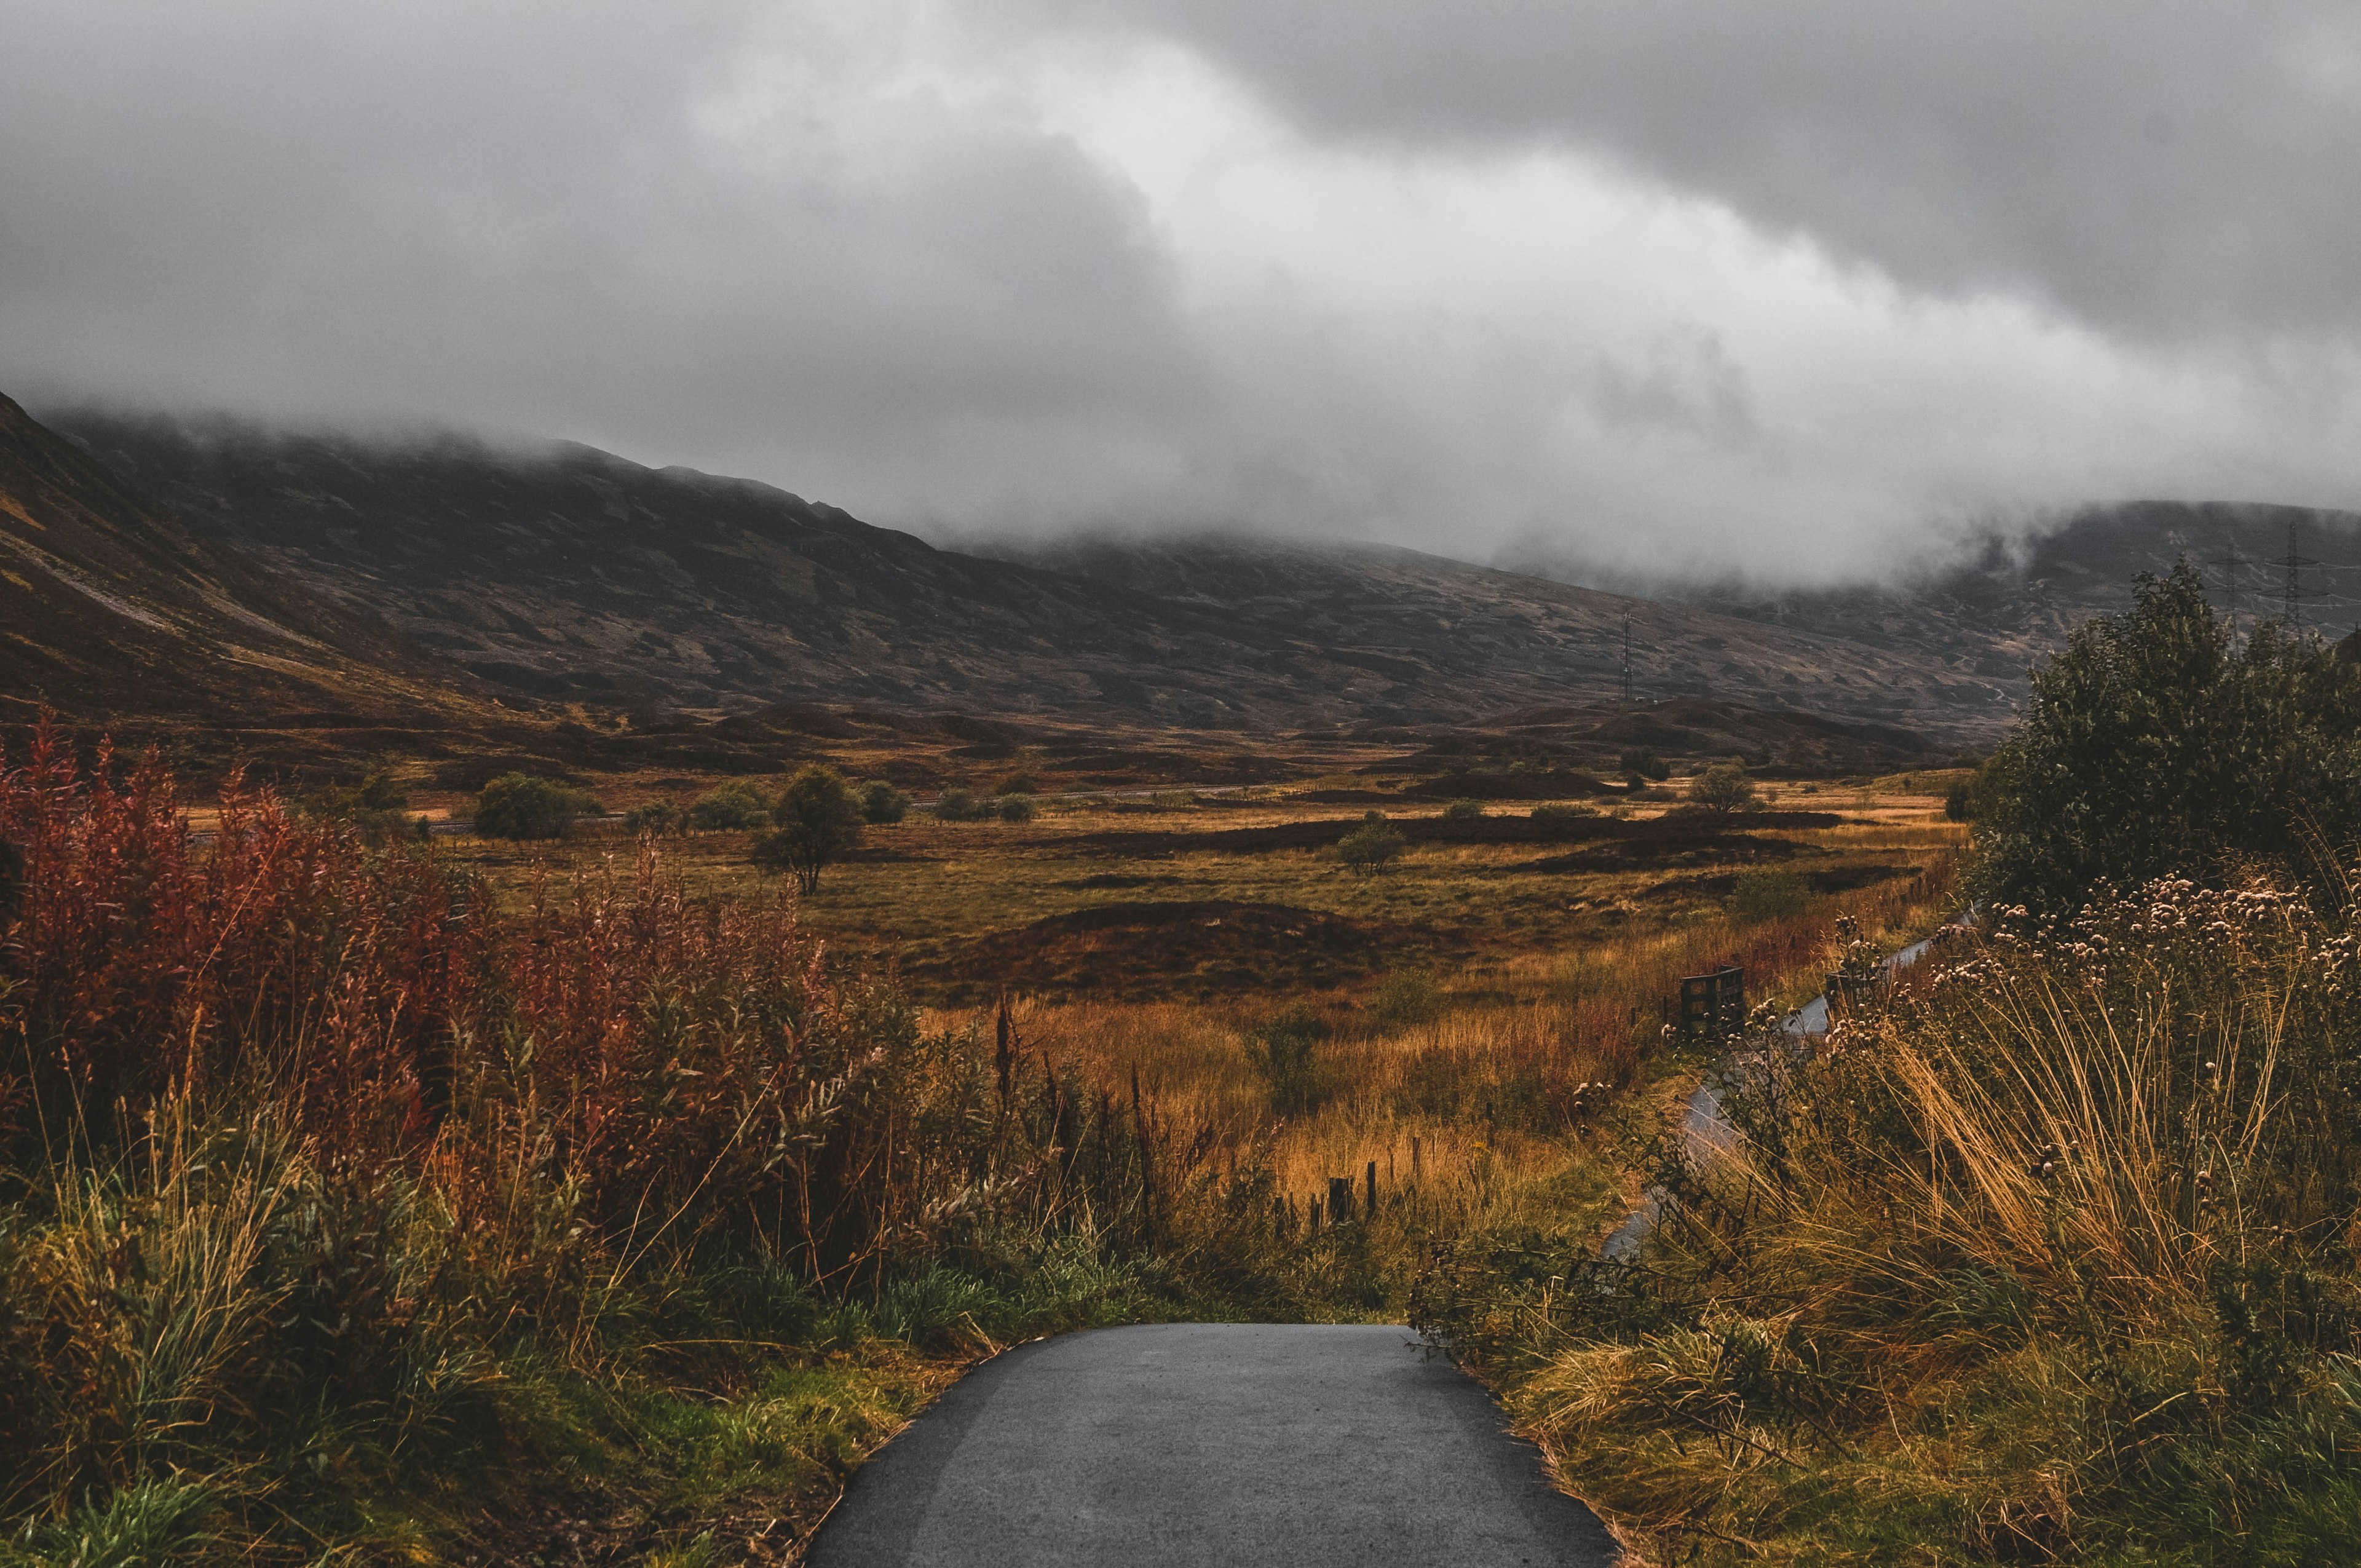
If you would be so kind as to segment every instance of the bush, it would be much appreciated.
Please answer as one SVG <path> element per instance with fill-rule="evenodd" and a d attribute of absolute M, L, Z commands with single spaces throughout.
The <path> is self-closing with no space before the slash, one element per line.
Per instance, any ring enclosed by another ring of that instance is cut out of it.
<path fill-rule="evenodd" d="M 1726 814 L 1754 806 L 1757 796 L 1756 788 L 1741 762 L 1731 761 L 1712 765 L 1696 777 L 1687 789 L 1688 803 L 1704 809 Z"/>
<path fill-rule="evenodd" d="M 1790 868 L 1765 868 L 1741 872 L 1736 878 L 1728 905 L 1731 917 L 1744 924 L 1759 924 L 1799 915 L 1810 903 L 1811 890 L 1804 876 Z"/>
<path fill-rule="evenodd" d="M 1402 834 L 1374 811 L 1364 824 L 1344 837 L 1337 847 L 1340 861 L 1358 876 L 1367 876 L 1382 872 L 1407 851 L 1407 841 Z"/>
<path fill-rule="evenodd" d="M 577 817 L 598 813 L 598 802 L 584 793 L 549 779 L 512 772 L 489 782 L 480 792 L 474 811 L 474 829 L 479 836 L 514 840 L 554 839 L 564 836 Z"/>
<path fill-rule="evenodd" d="M 967 788 L 954 786 L 941 791 L 935 812 L 939 821 L 961 822 L 980 819 L 985 809 Z"/>
<path fill-rule="evenodd" d="M 1430 1023 L 1441 1014 L 1444 995 L 1433 978 L 1421 970 L 1399 970 L 1388 976 L 1370 1002 L 1370 1017 L 1379 1025 L 1390 1028 Z"/>
<path fill-rule="evenodd" d="M 1966 822 L 1973 820 L 1976 814 L 1975 809 L 1974 787 L 1971 781 L 1955 781 L 1947 789 L 1945 796 L 1945 814 L 1948 819 L 1956 822 Z"/>
<path fill-rule="evenodd" d="M 689 825 L 689 812 L 670 801 L 658 799 L 631 809 L 624 814 L 623 824 L 626 831 L 635 835 L 660 838 L 683 834 Z"/>
<path fill-rule="evenodd" d="M 904 821 L 910 804 L 910 797 L 904 792 L 885 781 L 873 781 L 865 785 L 861 794 L 863 818 L 869 825 L 894 825 Z"/>
<path fill-rule="evenodd" d="M 1473 800 L 1462 799 L 1453 801 L 1446 806 L 1442 814 L 1443 820 L 1457 823 L 1470 822 L 1484 819 L 1487 811 L 1482 804 Z"/>
<path fill-rule="evenodd" d="M 316 820 L 344 822 L 353 827 L 367 843 L 379 847 L 397 838 L 414 834 L 414 825 L 406 813 L 408 795 L 386 768 L 370 771 L 356 787 L 333 787 L 298 796 L 295 805 L 303 815 Z"/>
<path fill-rule="evenodd" d="M 1153 793 L 1150 803 L 1158 810 L 1181 810 L 1195 806 L 1199 803 L 1194 792 L 1184 790 L 1162 790 Z"/>
<path fill-rule="evenodd" d="M 1562 825 L 1581 820 L 1596 815 L 1595 808 L 1586 803 L 1569 801 L 1544 802 L 1532 807 L 1529 814 L 1529 819 L 1540 823 Z"/>
<path fill-rule="evenodd" d="M 1036 803 L 1030 795 L 1018 794 L 1002 795 L 997 804 L 997 815 L 1002 821 L 1008 823 L 1024 823 L 1032 821 L 1036 815 Z"/>
<path fill-rule="evenodd" d="M 772 811 L 778 828 L 759 839 L 753 850 L 754 863 L 766 870 L 793 872 L 804 894 L 817 893 L 822 870 L 859 844 L 863 824 L 862 810 L 840 773 L 825 765 L 807 764 L 792 778 Z"/>
<path fill-rule="evenodd" d="M 1001 781 L 994 792 L 996 796 L 1028 795 L 1038 792 L 1038 784 L 1035 775 L 1028 773 L 1020 772 L 1009 775 Z"/>
<path fill-rule="evenodd" d="M 771 822 L 772 799 L 763 786 L 752 779 L 732 779 L 701 795 L 689 808 L 689 818 L 697 828 L 708 831 L 731 831 L 759 828 Z"/>
<path fill-rule="evenodd" d="M 2170 872 L 2213 873 L 2245 858 L 2267 857 L 2326 891 L 2337 882 L 2334 867 L 2314 864 L 2320 848 L 2340 854 L 2361 834 L 2361 668 L 2340 662 L 2326 646 L 2264 621 L 2239 648 L 2207 602 L 2197 571 L 2184 563 L 2168 577 L 2140 576 L 2127 614 L 2095 618 L 2074 632 L 2066 651 L 2036 674 L 2023 725 L 1987 763 L 1977 806 L 1976 894 L 1986 900 L 2059 912 L 2076 906 L 2101 883 L 2123 889 Z"/>
<path fill-rule="evenodd" d="M 1627 780 L 1636 783 L 1642 781 L 1660 782 L 1670 777 L 1670 765 L 1651 748 L 1640 747 L 1624 751 L 1619 760 L 1619 769 Z"/>
<path fill-rule="evenodd" d="M 1270 1016 L 1248 1036 L 1244 1048 L 1250 1067 L 1266 1088 L 1273 1113 L 1283 1116 L 1301 1114 L 1315 1109 L 1323 1095 L 1315 1047 L 1330 1034 L 1327 1025 L 1308 1004 L 1297 1003 Z"/>

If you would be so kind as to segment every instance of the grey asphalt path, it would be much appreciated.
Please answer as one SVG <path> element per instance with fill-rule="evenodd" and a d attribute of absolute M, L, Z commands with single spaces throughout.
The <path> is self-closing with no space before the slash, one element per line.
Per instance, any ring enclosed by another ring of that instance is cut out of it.
<path fill-rule="evenodd" d="M 1107 1564 L 1126 1568 L 1313 1568 L 1511 1565 L 1605 1568 L 1616 1559 L 1611 1539 L 1587 1508 L 1548 1487 L 1538 1451 L 1508 1434 L 1504 1416 L 1481 1387 L 1440 1358 L 1428 1359 L 1405 1328 L 1359 1325 L 1158 1325 L 1079 1332 L 1021 1346 L 972 1371 L 858 1473 L 807 1557 L 811 1568 L 1061 1568 Z"/>

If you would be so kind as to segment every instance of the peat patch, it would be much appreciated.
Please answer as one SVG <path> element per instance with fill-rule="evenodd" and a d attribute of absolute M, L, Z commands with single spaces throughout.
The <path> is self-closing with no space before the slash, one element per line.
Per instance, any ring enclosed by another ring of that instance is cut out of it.
<path fill-rule="evenodd" d="M 1316 988 L 1360 978 L 1431 945 L 1429 936 L 1408 927 L 1277 905 L 1216 900 L 1106 903 L 952 945 L 939 955 L 915 957 L 903 965 L 903 974 L 951 1004 L 975 1004 L 1004 990 L 1130 1000 L 1237 993 L 1243 991 Z"/>

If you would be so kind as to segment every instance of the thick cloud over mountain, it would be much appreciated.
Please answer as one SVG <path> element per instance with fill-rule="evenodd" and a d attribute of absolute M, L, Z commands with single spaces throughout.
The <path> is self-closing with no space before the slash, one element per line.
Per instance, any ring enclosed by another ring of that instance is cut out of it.
<path fill-rule="evenodd" d="M 23 0 L 0 17 L 0 383 L 41 404 L 95 398 L 354 423 L 462 422 L 577 436 L 643 458 L 744 472 L 934 534 L 1213 524 L 1381 538 L 1446 552 L 1827 576 L 1903 559 L 1946 522 L 2092 498 L 2222 495 L 2349 505 L 2361 499 L 2361 294 L 2345 281 L 2361 229 L 2361 14 L 2341 5 L 1993 5 L 1372 0 L 1349 7 L 1244 0 L 818 0 L 335 6 L 235 0 L 193 8 Z"/>

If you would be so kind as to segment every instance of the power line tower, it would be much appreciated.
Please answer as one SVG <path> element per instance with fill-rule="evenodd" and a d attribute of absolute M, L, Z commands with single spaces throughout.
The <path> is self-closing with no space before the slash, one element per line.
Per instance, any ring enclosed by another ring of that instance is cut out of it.
<path fill-rule="evenodd" d="M 2237 637 L 2238 596 L 2240 583 L 2239 573 L 2241 568 L 2254 563 L 2239 552 L 2234 539 L 2225 543 L 2225 554 L 2206 564 L 2224 568 L 2229 622 L 2234 644 Z"/>
<path fill-rule="evenodd" d="M 2319 560 L 2300 555 L 2298 549 L 2300 524 L 2290 521 L 2288 530 L 2288 555 L 2269 564 L 2282 566 L 2286 573 L 2283 586 L 2284 620 L 2291 632 L 2301 628 L 2301 601 L 2308 592 L 2301 586 L 2301 574 L 2302 567 L 2322 565 Z"/>

